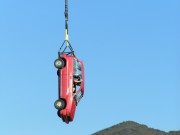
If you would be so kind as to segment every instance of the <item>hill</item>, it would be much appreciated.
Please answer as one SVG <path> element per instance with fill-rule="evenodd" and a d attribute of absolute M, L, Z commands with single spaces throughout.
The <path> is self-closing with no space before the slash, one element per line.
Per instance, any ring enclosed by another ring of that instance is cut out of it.
<path fill-rule="evenodd" d="M 150 128 L 145 125 L 140 124 L 132 121 L 128 121 L 121 123 L 105 129 L 101 131 L 99 131 L 91 135 L 180 135 L 180 131 L 173 131 L 167 132 L 161 131 L 157 129 Z"/>

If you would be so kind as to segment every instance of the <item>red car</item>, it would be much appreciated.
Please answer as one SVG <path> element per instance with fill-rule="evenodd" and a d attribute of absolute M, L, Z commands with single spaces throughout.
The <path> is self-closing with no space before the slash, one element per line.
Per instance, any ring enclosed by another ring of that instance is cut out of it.
<path fill-rule="evenodd" d="M 78 59 L 73 55 L 69 55 L 65 53 L 64 53 L 60 55 L 59 54 L 59 58 L 55 60 L 54 64 L 56 68 L 58 68 L 57 74 L 58 76 L 58 83 L 59 89 L 58 87 L 59 95 L 59 99 L 55 101 L 54 105 L 57 110 L 58 108 L 58 116 L 62 118 L 63 122 L 70 123 L 68 122 L 73 121 L 75 113 L 76 107 L 81 98 L 83 97 L 84 93 L 84 66 L 83 62 Z"/>

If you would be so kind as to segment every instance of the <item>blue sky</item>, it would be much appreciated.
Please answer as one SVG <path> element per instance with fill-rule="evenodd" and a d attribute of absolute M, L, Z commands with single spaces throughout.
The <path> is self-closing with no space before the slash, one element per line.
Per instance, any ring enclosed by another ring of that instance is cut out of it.
<path fill-rule="evenodd" d="M 59 134 L 64 135 L 88 135 L 104 128 L 129 120 L 135 121 L 164 131 L 175 130 L 180 130 L 180 43 L 180 0 L 153 0 L 149 1 L 141 0 L 130 0 L 124 1 L 118 0 L 92 1 L 69 0 L 69 31 L 70 41 L 78 58 L 84 61 L 85 65 L 85 93 L 84 97 L 77 108 L 74 121 L 68 125 L 62 122 L 56 114 L 56 110 L 53 105 L 57 97 L 57 81 L 56 70 L 53 65 L 54 60 L 56 59 L 58 50 L 64 39 L 64 1 L 56 0 L 52 1 L 48 0 L 43 1 L 31 0 L 0 0 L 0 90 L 0 134 L 5 135 L 55 135 Z"/>

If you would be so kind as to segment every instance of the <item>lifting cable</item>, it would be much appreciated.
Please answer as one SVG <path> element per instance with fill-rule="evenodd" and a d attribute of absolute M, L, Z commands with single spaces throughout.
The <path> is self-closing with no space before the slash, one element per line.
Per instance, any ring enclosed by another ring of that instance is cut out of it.
<path fill-rule="evenodd" d="M 68 0 L 65 0 L 65 13 L 64 11 L 65 19 L 65 39 L 61 47 L 60 46 L 59 57 L 62 53 L 66 53 L 67 55 L 71 55 L 75 56 L 74 51 L 69 41 L 68 30 Z M 68 47 L 70 50 L 70 52 L 65 52 Z M 65 43 L 66 45 L 64 48 Z M 60 50 L 64 49 L 63 50 L 63 51 Z"/>
<path fill-rule="evenodd" d="M 67 40 L 69 40 L 68 35 L 68 0 L 65 0 L 65 13 L 64 11 L 65 19 L 65 40 L 69 41 Z"/>

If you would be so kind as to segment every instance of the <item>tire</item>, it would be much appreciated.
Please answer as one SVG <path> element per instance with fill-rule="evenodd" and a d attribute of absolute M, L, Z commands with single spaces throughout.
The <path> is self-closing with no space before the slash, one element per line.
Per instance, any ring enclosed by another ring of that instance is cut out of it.
<path fill-rule="evenodd" d="M 58 69 L 62 69 L 65 65 L 65 63 L 63 59 L 59 58 L 54 61 L 54 66 Z"/>
<path fill-rule="evenodd" d="M 57 112 L 57 114 L 61 119 L 60 111 L 59 109 Z"/>
<path fill-rule="evenodd" d="M 61 110 L 65 108 L 65 101 L 62 99 L 58 99 L 60 100 L 56 100 L 54 104 L 55 108 L 59 110 Z"/>
<path fill-rule="evenodd" d="M 57 76 L 59 76 L 60 71 L 58 69 L 57 72 Z"/>

